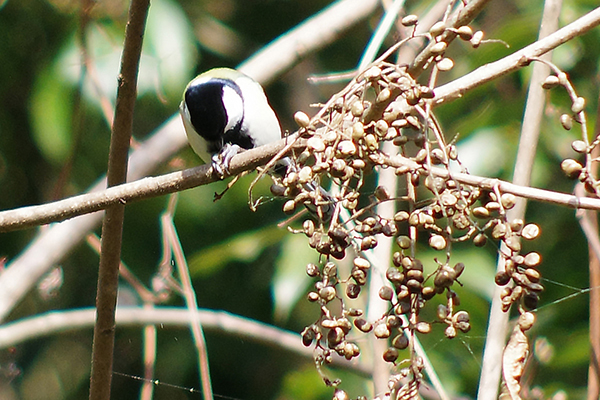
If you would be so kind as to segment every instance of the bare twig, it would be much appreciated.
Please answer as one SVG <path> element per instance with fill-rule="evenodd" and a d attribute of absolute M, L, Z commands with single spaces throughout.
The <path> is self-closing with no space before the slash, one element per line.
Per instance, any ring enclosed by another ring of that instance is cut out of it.
<path fill-rule="evenodd" d="M 102 227 L 102 239 L 96 301 L 97 315 L 94 332 L 92 355 L 92 365 L 89 400 L 110 400 L 115 329 L 115 312 L 118 288 L 118 273 L 120 261 L 125 204 L 115 204 L 107 208 Z M 107 177 L 107 187 L 125 183 L 127 175 L 129 144 L 132 135 L 134 107 L 137 93 L 137 79 L 142 48 L 143 37 L 150 0 L 132 0 L 130 5 L 120 71 L 114 122 L 112 127 Z"/>
<path fill-rule="evenodd" d="M 187 262 L 172 219 L 174 214 L 177 194 L 175 194 L 170 197 L 167 209 L 161 217 L 161 223 L 162 233 L 169 247 L 162 250 L 174 256 L 175 262 L 182 288 L 182 294 L 185 300 L 189 315 L 189 324 L 197 351 L 203 397 L 207 400 L 213 400 L 212 386 L 210 377 L 208 355 L 206 343 L 201 322 L 198 313 L 198 306 L 195 292 L 192 283 Z"/>
<path fill-rule="evenodd" d="M 219 333 L 224 333 L 273 347 L 283 349 L 312 360 L 313 354 L 311 349 L 303 346 L 300 335 L 253 320 L 221 311 L 199 309 L 198 315 L 204 328 Z M 15 346 L 23 342 L 67 331 L 91 328 L 94 322 L 95 309 L 91 308 L 68 311 L 55 311 L 0 325 L 0 348 Z M 116 315 L 116 324 L 121 327 L 134 327 L 148 325 L 156 325 L 185 328 L 189 326 L 189 312 L 186 308 L 166 307 L 145 308 L 141 307 L 118 307 Z M 350 363 L 342 357 L 333 357 L 333 365 L 337 367 L 347 369 L 366 377 L 370 377 L 371 371 L 369 367 L 360 363 Z"/>

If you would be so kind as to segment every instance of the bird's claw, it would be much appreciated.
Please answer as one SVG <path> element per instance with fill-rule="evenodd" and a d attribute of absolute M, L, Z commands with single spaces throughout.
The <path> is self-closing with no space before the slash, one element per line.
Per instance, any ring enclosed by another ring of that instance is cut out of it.
<path fill-rule="evenodd" d="M 235 144 L 225 144 L 221 151 L 213 156 L 211 165 L 214 172 L 220 179 L 224 179 L 224 177 L 230 173 L 229 169 L 231 160 L 237 154 L 242 151 L 241 147 Z"/>

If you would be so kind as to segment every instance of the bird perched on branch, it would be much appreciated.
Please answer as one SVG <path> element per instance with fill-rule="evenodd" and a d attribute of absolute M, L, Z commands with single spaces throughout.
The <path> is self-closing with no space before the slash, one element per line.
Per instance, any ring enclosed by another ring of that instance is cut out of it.
<path fill-rule="evenodd" d="M 190 145 L 203 161 L 211 160 L 213 170 L 222 178 L 227 171 L 232 158 L 242 150 L 258 147 L 281 139 L 281 130 L 278 119 L 269 104 L 261 85 L 245 74 L 229 68 L 215 68 L 199 75 L 186 86 L 180 109 L 185 129 Z M 314 215 L 318 215 L 317 208 L 321 209 L 320 216 L 329 221 L 333 211 L 333 201 L 326 191 L 316 184 L 309 182 L 303 185 L 306 191 L 319 191 L 319 196 L 326 204 L 317 206 L 304 203 L 308 210 Z M 283 175 L 290 170 L 294 171 L 296 166 L 290 158 L 286 157 L 278 161 L 274 169 L 276 174 Z"/>
<path fill-rule="evenodd" d="M 180 110 L 188 140 L 193 150 L 207 163 L 210 159 L 214 171 L 222 177 L 228 169 L 231 158 L 243 149 L 255 148 L 281 139 L 281 129 L 277 118 L 266 97 L 261 85 L 245 74 L 229 68 L 215 68 L 199 75 L 189 83 L 185 90 Z"/>

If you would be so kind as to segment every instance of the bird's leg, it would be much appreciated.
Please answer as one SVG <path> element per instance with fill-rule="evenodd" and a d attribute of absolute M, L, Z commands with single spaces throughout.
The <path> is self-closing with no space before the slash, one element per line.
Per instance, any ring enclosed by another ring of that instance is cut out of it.
<path fill-rule="evenodd" d="M 239 145 L 226 143 L 218 154 L 213 155 L 212 160 L 212 167 L 214 172 L 222 179 L 224 178 L 226 174 L 229 174 L 229 166 L 232 158 L 236 155 L 243 150 Z"/>

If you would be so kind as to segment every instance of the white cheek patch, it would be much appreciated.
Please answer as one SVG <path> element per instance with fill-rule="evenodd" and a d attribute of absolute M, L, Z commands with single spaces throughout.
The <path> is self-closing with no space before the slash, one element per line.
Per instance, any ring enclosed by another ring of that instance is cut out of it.
<path fill-rule="evenodd" d="M 225 85 L 223 88 L 223 102 L 227 116 L 227 123 L 225 127 L 225 132 L 233 128 L 237 125 L 243 120 L 244 114 L 244 107 L 243 100 L 240 96 L 234 89 L 229 86 Z"/>

